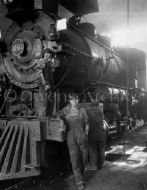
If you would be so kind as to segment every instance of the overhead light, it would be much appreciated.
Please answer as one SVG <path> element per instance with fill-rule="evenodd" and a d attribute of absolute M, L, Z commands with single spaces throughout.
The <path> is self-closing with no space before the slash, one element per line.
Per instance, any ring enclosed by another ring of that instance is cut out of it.
<path fill-rule="evenodd" d="M 147 35 L 146 36 L 147 32 L 147 26 L 143 25 L 131 25 L 128 29 L 124 27 L 122 27 L 115 29 L 109 33 L 111 33 L 111 39 L 113 48 L 114 47 L 137 47 L 137 44 L 140 44 L 145 42 Z"/>

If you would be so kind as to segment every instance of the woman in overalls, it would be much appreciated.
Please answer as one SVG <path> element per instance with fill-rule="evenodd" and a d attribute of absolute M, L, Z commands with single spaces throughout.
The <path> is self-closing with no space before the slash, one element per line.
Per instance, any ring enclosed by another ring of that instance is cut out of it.
<path fill-rule="evenodd" d="M 89 129 L 88 120 L 88 118 L 85 109 L 79 107 L 78 102 L 79 101 L 78 97 L 75 93 L 71 93 L 70 95 L 69 93 L 69 103 L 66 107 L 62 109 L 61 113 L 61 117 L 64 117 L 65 121 L 67 125 L 67 141 L 70 157 L 71 162 L 74 175 L 76 183 L 77 189 L 80 190 L 84 189 L 85 178 L 84 177 L 84 170 L 86 166 L 87 162 L 88 149 L 87 144 L 87 137 Z"/>

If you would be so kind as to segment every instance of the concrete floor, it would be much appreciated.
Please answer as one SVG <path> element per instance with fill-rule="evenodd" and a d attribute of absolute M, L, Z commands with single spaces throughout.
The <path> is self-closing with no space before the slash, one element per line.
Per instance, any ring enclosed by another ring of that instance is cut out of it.
<path fill-rule="evenodd" d="M 86 182 L 85 190 L 147 190 L 147 150 L 146 146 L 147 136 L 147 126 L 143 126 L 138 129 L 126 134 L 125 138 L 119 141 L 108 149 L 106 152 L 106 160 L 104 164 L 104 168 L 99 171 L 86 171 L 86 178 L 87 184 Z M 21 185 L 15 186 L 14 189 L 29 190 L 75 190 L 75 186 L 74 179 L 73 175 L 67 177 L 63 177 L 61 172 L 61 174 L 52 179 L 48 177 L 40 177 L 32 179 L 29 183 L 25 183 Z"/>

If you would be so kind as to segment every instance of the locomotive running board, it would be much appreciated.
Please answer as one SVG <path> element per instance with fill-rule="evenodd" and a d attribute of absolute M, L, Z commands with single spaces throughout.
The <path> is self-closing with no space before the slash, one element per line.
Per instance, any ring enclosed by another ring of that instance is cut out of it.
<path fill-rule="evenodd" d="M 20 178 L 39 175 L 41 174 L 39 165 L 40 159 L 40 154 L 39 150 L 40 150 L 38 142 L 39 141 L 41 140 L 40 133 L 41 135 L 40 126 L 40 121 L 38 120 L 15 120 L 11 121 L 8 121 L 7 125 L 4 129 L 2 134 L 0 138 L 0 180 L 11 179 L 16 178 Z"/>

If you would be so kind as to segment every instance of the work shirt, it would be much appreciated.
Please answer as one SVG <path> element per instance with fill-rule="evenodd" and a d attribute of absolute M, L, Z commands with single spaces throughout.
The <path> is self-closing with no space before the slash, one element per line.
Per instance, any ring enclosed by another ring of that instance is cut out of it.
<path fill-rule="evenodd" d="M 78 107 L 80 106 L 72 107 L 70 104 L 68 105 L 64 108 L 63 109 L 61 112 L 61 117 L 64 117 L 66 122 L 68 126 L 67 130 L 69 131 L 72 130 L 73 127 L 76 128 L 82 127 L 85 132 L 85 128 L 84 128 L 87 123 L 88 123 L 88 119 L 86 111 L 82 108 Z"/>

